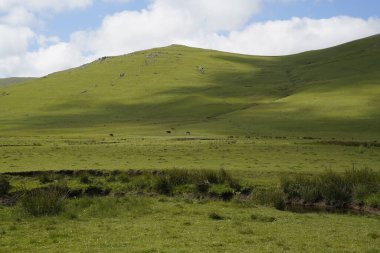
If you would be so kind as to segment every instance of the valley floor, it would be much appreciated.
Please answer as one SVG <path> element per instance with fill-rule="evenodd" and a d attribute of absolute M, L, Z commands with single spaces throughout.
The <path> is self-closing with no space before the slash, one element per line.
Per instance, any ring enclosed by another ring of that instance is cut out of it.
<path fill-rule="evenodd" d="M 34 171 L 38 170 L 89 169 L 114 170 L 141 169 L 158 170 L 175 168 L 182 169 L 212 169 L 217 170 L 223 168 L 240 177 L 260 181 L 272 181 L 279 173 L 318 173 L 326 170 L 341 171 L 353 168 L 370 168 L 376 171 L 380 169 L 380 148 L 377 142 L 365 142 L 335 141 L 318 139 L 274 137 L 255 137 L 246 136 L 242 137 L 212 136 L 145 137 L 109 136 L 40 136 L 36 137 L 0 137 L 0 172 Z"/>
<path fill-rule="evenodd" d="M 380 252 L 380 216 L 316 213 L 293 213 L 235 200 L 231 201 L 188 199 L 181 197 L 127 195 L 122 197 L 116 196 L 69 199 L 67 210 L 55 217 L 33 217 L 23 212 L 19 205 L 12 207 L 0 206 L 0 253 L 15 252 L 319 252 L 360 252 L 371 253 Z M 247 137 L 219 137 L 184 136 L 156 137 L 98 136 L 38 136 L 34 137 L 0 137 L 0 173 L 25 171 L 79 169 L 125 170 L 206 169 L 218 170 L 224 168 L 241 181 L 260 186 L 278 186 L 280 175 L 289 174 L 317 174 L 330 169 L 339 173 L 351 168 L 369 168 L 380 171 L 380 148 L 377 143 L 339 142 L 328 140 L 303 138 Z M 25 182 L 21 187 L 29 187 L 34 182 Z"/>

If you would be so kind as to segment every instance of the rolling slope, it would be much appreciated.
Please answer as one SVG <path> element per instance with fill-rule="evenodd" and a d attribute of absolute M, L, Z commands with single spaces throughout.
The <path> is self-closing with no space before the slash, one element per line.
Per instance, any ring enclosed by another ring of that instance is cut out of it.
<path fill-rule="evenodd" d="M 56 73 L 15 86 L 0 87 L 0 136 L 47 134 L 102 134 L 112 132 L 129 135 L 165 135 L 170 128 L 173 135 L 183 135 L 189 132 L 195 135 L 249 135 L 304 136 L 350 139 L 378 139 L 380 134 L 380 36 L 378 35 L 332 48 L 281 57 L 262 57 L 234 54 L 177 45 L 138 52 L 116 57 L 106 57 L 80 67 Z"/>

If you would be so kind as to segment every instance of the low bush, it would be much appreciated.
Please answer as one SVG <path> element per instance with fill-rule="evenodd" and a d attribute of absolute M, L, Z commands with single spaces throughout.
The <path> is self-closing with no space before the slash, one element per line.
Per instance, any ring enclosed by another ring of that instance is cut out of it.
<path fill-rule="evenodd" d="M 211 184 L 207 181 L 203 181 L 203 182 L 196 183 L 195 186 L 198 193 L 204 194 L 208 192 L 210 185 Z"/>
<path fill-rule="evenodd" d="M 251 196 L 251 200 L 255 203 L 261 205 L 271 206 L 277 208 L 275 209 L 281 210 L 285 209 L 284 193 L 277 188 L 254 188 L 252 191 Z"/>
<path fill-rule="evenodd" d="M 0 175 L 0 195 L 4 195 L 8 194 L 11 188 L 11 186 L 9 182 L 6 178 L 5 176 Z"/>
<path fill-rule="evenodd" d="M 22 197 L 21 201 L 21 205 L 25 212 L 31 215 L 36 216 L 45 216 L 56 215 L 64 210 L 66 194 L 67 194 L 67 190 L 63 188 L 59 187 L 51 186 L 52 187 L 40 188 L 34 189 L 25 193 Z"/>
<path fill-rule="evenodd" d="M 344 176 L 332 171 L 329 171 L 319 176 L 319 184 L 315 186 L 321 193 L 322 199 L 328 203 L 338 206 L 343 206 L 348 203 L 352 200 L 353 188 L 349 181 L 346 180 Z"/>
<path fill-rule="evenodd" d="M 156 182 L 155 183 L 154 188 L 157 193 L 165 195 L 169 195 L 171 194 L 173 190 L 173 186 L 170 181 L 170 178 L 166 176 L 159 176 Z"/>
<path fill-rule="evenodd" d="M 337 207 L 346 205 L 353 202 L 357 202 L 360 203 L 369 196 L 378 192 L 380 192 L 380 173 L 367 169 L 356 170 L 355 168 L 351 170 L 348 170 L 343 173 L 338 173 L 330 171 L 327 171 L 322 174 L 313 176 L 309 175 L 299 175 L 291 177 L 283 177 L 281 180 L 281 189 L 289 200 L 301 200 L 310 203 L 315 203 L 321 201 L 337 206 Z"/>
<path fill-rule="evenodd" d="M 189 183 L 193 183 L 196 179 L 196 176 L 194 172 L 191 172 L 187 170 L 181 169 L 174 169 L 166 171 L 165 170 L 165 175 L 167 175 L 167 178 L 171 185 L 175 186 L 189 184 Z"/>
<path fill-rule="evenodd" d="M 364 203 L 368 206 L 375 208 L 380 208 L 380 192 L 378 192 L 373 194 L 372 194 L 368 196 L 364 199 Z"/>
<path fill-rule="evenodd" d="M 79 181 L 81 182 L 79 183 L 86 184 L 91 184 L 92 182 L 89 177 L 88 175 L 84 174 L 85 175 L 80 175 Z"/>
<path fill-rule="evenodd" d="M 233 198 L 234 194 L 234 190 L 230 187 L 227 185 L 212 185 L 209 190 L 208 193 L 209 191 L 210 196 L 220 198 L 225 201 L 231 200 Z"/>
<path fill-rule="evenodd" d="M 126 190 L 134 192 L 142 192 L 151 191 L 153 188 L 155 183 L 152 177 L 153 176 L 145 175 L 138 175 L 140 176 L 135 176 L 130 178 L 126 184 Z"/>
<path fill-rule="evenodd" d="M 223 216 L 222 216 L 219 214 L 215 212 L 210 212 L 208 215 L 209 218 L 215 220 L 222 220 L 224 219 Z"/>
<path fill-rule="evenodd" d="M 96 196 L 104 196 L 108 195 L 111 191 L 111 189 L 109 188 L 103 188 L 102 186 L 94 185 L 89 185 L 84 192 L 87 196 L 93 197 Z"/>
<path fill-rule="evenodd" d="M 41 184 L 45 184 L 54 182 L 54 178 L 53 178 L 52 174 L 48 173 L 50 174 L 46 173 L 42 173 L 44 174 L 39 175 L 39 177 L 38 177 Z"/>

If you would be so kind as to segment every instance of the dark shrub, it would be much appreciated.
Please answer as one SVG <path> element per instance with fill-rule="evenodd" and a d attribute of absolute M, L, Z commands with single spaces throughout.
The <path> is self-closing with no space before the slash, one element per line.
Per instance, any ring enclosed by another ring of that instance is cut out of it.
<path fill-rule="evenodd" d="M 83 192 L 83 190 L 81 189 L 72 189 L 68 191 L 67 197 L 70 198 L 77 198 L 82 196 Z"/>
<path fill-rule="evenodd" d="M 38 176 L 39 180 L 41 184 L 45 184 L 54 182 L 54 178 L 52 174 L 53 173 L 42 173 L 42 174 Z"/>
<path fill-rule="evenodd" d="M 294 200 L 301 199 L 306 202 L 313 203 L 320 201 L 324 201 L 337 207 L 341 207 L 353 202 L 358 203 L 362 203 L 367 197 L 380 191 L 380 173 L 378 173 L 368 169 L 363 169 L 359 170 L 354 169 L 348 170 L 343 173 L 339 173 L 328 171 L 320 175 L 309 176 L 307 175 L 298 175 L 294 177 L 281 178 L 281 188 L 289 200 Z"/>
<path fill-rule="evenodd" d="M 40 188 L 34 189 L 25 193 L 21 200 L 21 205 L 26 212 L 34 216 L 56 215 L 63 211 L 64 207 L 64 201 L 67 193 L 64 188 L 52 186 L 47 188 Z"/>
<path fill-rule="evenodd" d="M 215 184 L 219 183 L 219 177 L 217 172 L 210 170 L 204 170 L 200 172 L 201 178 L 201 179 L 206 180 L 211 184 Z"/>
<path fill-rule="evenodd" d="M 274 208 L 278 209 L 276 210 L 281 210 L 281 211 L 285 210 L 286 206 L 286 204 L 283 198 L 281 197 L 277 197 L 279 198 L 274 199 L 274 203 L 273 204 Z"/>
<path fill-rule="evenodd" d="M 160 194 L 166 195 L 170 195 L 172 193 L 173 187 L 170 182 L 168 177 L 164 176 L 159 176 L 154 186 L 155 191 Z"/>
<path fill-rule="evenodd" d="M 11 187 L 9 182 L 5 177 L 5 176 L 0 175 L 0 195 L 4 195 L 9 193 Z"/>
<path fill-rule="evenodd" d="M 191 172 L 187 170 L 176 169 L 172 169 L 172 170 L 165 171 L 165 175 L 166 174 L 171 185 L 175 186 L 188 184 L 194 182 L 195 180 L 196 174 L 195 172 Z"/>
<path fill-rule="evenodd" d="M 275 217 L 267 216 L 256 214 L 252 214 L 251 217 L 252 220 L 264 222 L 272 222 L 276 221 L 276 218 Z"/>
<path fill-rule="evenodd" d="M 224 218 L 222 216 L 215 212 L 210 212 L 208 215 L 210 219 L 217 220 L 223 220 Z"/>
<path fill-rule="evenodd" d="M 212 185 L 209 190 L 210 197 L 211 196 L 220 198 L 225 201 L 228 201 L 232 199 L 234 195 L 234 190 L 228 186 L 226 185 Z"/>
<path fill-rule="evenodd" d="M 257 204 L 261 205 L 272 206 L 279 210 L 284 210 L 285 207 L 284 194 L 283 192 L 276 188 L 255 188 L 252 190 L 251 197 L 252 201 Z"/>
<path fill-rule="evenodd" d="M 208 192 L 210 185 L 208 181 L 202 181 L 204 182 L 196 183 L 196 189 L 198 193 L 202 193 L 203 194 Z"/>
<path fill-rule="evenodd" d="M 146 175 L 138 175 L 140 176 L 135 176 L 131 177 L 126 186 L 127 190 L 137 192 L 141 192 L 150 191 L 154 190 L 155 181 L 154 181 L 152 176 Z"/>
<path fill-rule="evenodd" d="M 111 191 L 112 190 L 108 188 L 104 189 L 100 186 L 93 186 L 95 185 L 87 187 L 87 189 L 83 192 L 87 195 L 91 197 L 96 196 L 104 196 L 108 195 Z"/>
<path fill-rule="evenodd" d="M 253 189 L 253 187 L 251 186 L 243 186 L 245 187 L 241 187 L 240 192 L 242 195 L 246 195 L 246 196 L 251 194 Z"/>
<path fill-rule="evenodd" d="M 123 183 L 128 183 L 130 180 L 129 176 L 126 174 L 124 173 L 119 176 L 119 180 Z"/>
<path fill-rule="evenodd" d="M 227 174 L 227 171 L 223 169 L 220 169 L 218 172 L 218 183 L 221 183 L 228 182 L 232 181 L 232 178 L 228 172 Z"/>
<path fill-rule="evenodd" d="M 290 177 L 282 177 L 281 180 L 281 188 L 286 195 L 287 195 L 289 199 L 299 199 L 302 197 L 301 194 L 301 189 L 303 186 L 304 181 L 304 177 L 298 176 L 294 178 Z"/>
<path fill-rule="evenodd" d="M 364 199 L 364 203 L 369 206 L 375 208 L 380 208 L 380 192 L 376 193 L 375 193 L 368 196 Z"/>
<path fill-rule="evenodd" d="M 331 171 L 328 171 L 320 176 L 320 184 L 319 188 L 321 193 L 322 198 L 327 202 L 334 205 L 338 206 L 342 206 L 351 201 L 352 199 L 353 187 L 343 176 Z"/>
<path fill-rule="evenodd" d="M 83 184 L 91 184 L 91 181 L 88 175 L 84 174 L 80 176 L 80 182 Z"/>

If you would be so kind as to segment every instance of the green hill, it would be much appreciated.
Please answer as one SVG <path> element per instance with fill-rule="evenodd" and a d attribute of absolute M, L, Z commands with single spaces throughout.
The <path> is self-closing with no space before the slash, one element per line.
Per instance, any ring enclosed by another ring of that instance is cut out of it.
<path fill-rule="evenodd" d="M 19 84 L 24 82 L 27 81 L 34 79 L 35 78 L 25 77 L 12 77 L 10 78 L 0 78 L 0 88 L 8 86 L 15 84 Z"/>
<path fill-rule="evenodd" d="M 2 135 L 63 134 L 102 134 L 111 132 L 135 135 L 164 135 L 171 129 L 173 135 L 183 135 L 187 132 L 197 135 L 276 135 L 375 139 L 379 137 L 380 121 L 380 36 L 378 35 L 328 49 L 281 57 L 263 57 L 234 54 L 175 45 L 114 57 L 103 58 L 84 66 L 56 73 L 15 86 L 0 87 L 0 130 Z"/>

